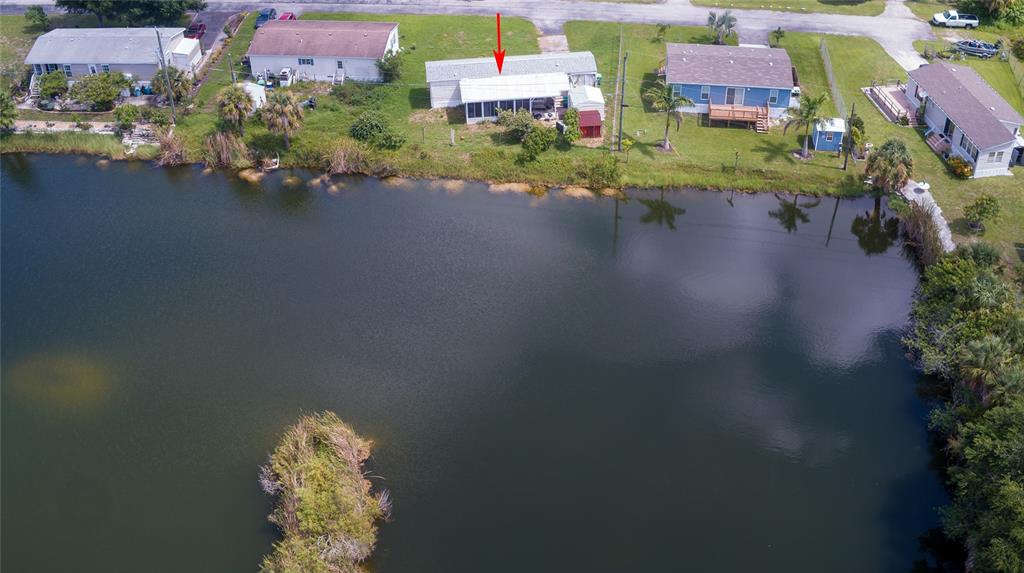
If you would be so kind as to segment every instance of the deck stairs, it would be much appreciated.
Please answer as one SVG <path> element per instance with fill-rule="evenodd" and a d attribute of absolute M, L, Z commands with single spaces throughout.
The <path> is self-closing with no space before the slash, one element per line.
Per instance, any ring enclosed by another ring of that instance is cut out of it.
<path fill-rule="evenodd" d="M 950 149 L 950 143 L 941 132 L 935 131 L 926 138 L 927 145 L 937 154 L 941 156 Z"/>
<path fill-rule="evenodd" d="M 37 97 L 40 95 L 39 78 L 38 74 L 33 73 L 30 79 L 29 92 L 32 97 Z"/>
<path fill-rule="evenodd" d="M 766 106 L 762 108 L 758 108 L 757 121 L 756 119 L 755 128 L 756 132 L 761 134 L 769 132 L 769 116 L 768 107 Z"/>

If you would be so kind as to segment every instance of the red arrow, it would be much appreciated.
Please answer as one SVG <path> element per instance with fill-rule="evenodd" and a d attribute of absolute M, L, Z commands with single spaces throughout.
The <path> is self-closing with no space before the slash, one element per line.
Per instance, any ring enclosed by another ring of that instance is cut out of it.
<path fill-rule="evenodd" d="M 499 74 L 501 74 L 505 52 L 501 47 L 501 34 L 500 13 L 496 13 L 497 33 L 497 49 L 493 51 L 494 56 Z"/>

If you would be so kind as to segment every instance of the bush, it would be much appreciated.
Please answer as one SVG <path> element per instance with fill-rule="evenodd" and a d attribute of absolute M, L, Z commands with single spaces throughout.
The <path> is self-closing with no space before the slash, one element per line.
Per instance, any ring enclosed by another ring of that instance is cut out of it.
<path fill-rule="evenodd" d="M 367 161 L 364 153 L 358 146 L 349 142 L 342 142 L 324 157 L 327 173 L 333 175 L 341 175 L 348 174 L 365 173 L 367 166 Z"/>
<path fill-rule="evenodd" d="M 1016 58 L 1020 60 L 1024 60 L 1024 32 L 1018 32 L 1010 41 L 1011 51 Z"/>
<path fill-rule="evenodd" d="M 150 123 L 159 127 L 164 128 L 170 125 L 170 118 L 168 112 L 164 110 L 148 107 L 144 107 L 141 109 L 147 113 L 143 113 L 143 118 Z"/>
<path fill-rule="evenodd" d="M 515 112 L 508 110 L 500 110 L 498 116 L 497 123 L 501 126 L 505 128 L 505 135 L 517 142 L 522 142 L 526 136 L 537 124 L 530 113 L 526 110 L 521 109 Z"/>
<path fill-rule="evenodd" d="M 862 135 L 866 135 L 866 131 L 864 121 L 862 117 L 854 113 L 850 115 L 849 123 L 850 127 L 858 129 Z"/>
<path fill-rule="evenodd" d="M 122 90 L 130 87 L 130 82 L 122 73 L 106 73 L 88 75 L 77 80 L 70 90 L 69 94 L 72 99 L 89 105 L 94 111 L 107 111 L 113 108 Z"/>
<path fill-rule="evenodd" d="M 947 164 L 950 171 L 953 175 L 961 179 L 965 179 L 970 178 L 973 174 L 973 165 L 962 158 L 958 156 L 951 156 L 948 161 Z"/>
<path fill-rule="evenodd" d="M 160 150 L 157 160 L 157 164 L 161 166 L 179 165 L 187 162 L 185 146 L 179 137 L 170 132 L 165 130 L 158 135 L 159 146 Z"/>
<path fill-rule="evenodd" d="M 595 190 L 611 187 L 615 187 L 619 185 L 621 178 L 621 171 L 618 158 L 606 153 L 600 157 L 589 160 L 585 162 L 579 174 L 581 178 L 585 182 L 587 186 Z"/>
<path fill-rule="evenodd" d="M 534 161 L 542 153 L 551 147 L 557 138 L 557 131 L 553 128 L 547 128 L 537 123 L 528 133 L 522 142 L 522 151 L 519 157 L 520 161 L 525 162 Z"/>
<path fill-rule="evenodd" d="M 350 127 L 349 133 L 354 139 L 365 142 L 369 142 L 382 135 L 390 131 L 390 124 L 387 116 L 377 110 L 369 110 L 363 112 L 358 116 Z"/>
<path fill-rule="evenodd" d="M 135 122 L 139 120 L 140 114 L 138 107 L 130 104 L 121 104 L 114 111 L 114 116 L 117 122 L 119 130 L 126 131 L 131 130 Z"/>
<path fill-rule="evenodd" d="M 406 136 L 396 132 L 389 127 L 387 131 L 378 135 L 371 140 L 371 144 L 375 147 L 383 149 L 396 150 L 402 147 L 406 142 Z"/>
<path fill-rule="evenodd" d="M 400 52 L 394 52 L 377 61 L 377 66 L 382 76 L 384 82 L 394 82 L 401 78 L 401 74 L 402 56 Z"/>
<path fill-rule="evenodd" d="M 276 505 L 268 520 L 283 531 L 283 539 L 275 544 L 273 553 L 265 557 L 260 568 L 261 573 L 346 571 L 351 572 L 361 571 L 359 564 L 372 554 L 376 541 L 376 520 L 389 518 L 391 508 L 390 496 L 386 490 L 376 494 L 371 493 L 371 485 L 364 475 L 362 464 L 369 457 L 371 443 L 358 435 L 331 412 L 305 416 L 287 430 L 266 464 L 260 468 L 259 482 L 264 492 L 276 498 Z"/>
<path fill-rule="evenodd" d="M 50 30 L 50 23 L 46 14 L 41 6 L 33 5 L 26 9 L 24 16 L 29 25 L 35 28 L 45 31 Z"/>
<path fill-rule="evenodd" d="M 980 226 L 984 221 L 993 219 L 999 215 L 1000 209 L 1000 204 L 995 198 L 989 195 L 982 195 L 964 209 L 964 215 L 966 220 L 974 226 Z"/>
<path fill-rule="evenodd" d="M 379 85 L 354 82 L 345 82 L 345 83 L 334 85 L 331 89 L 331 94 L 341 102 L 350 105 L 357 107 L 364 107 L 376 104 L 382 101 L 388 93 L 388 89 Z"/>
<path fill-rule="evenodd" d="M 16 109 L 13 99 L 7 91 L 0 91 L 0 132 L 6 132 L 12 129 L 17 116 Z"/>
<path fill-rule="evenodd" d="M 40 79 L 38 85 L 40 93 L 40 97 L 50 99 L 56 98 L 62 96 L 68 92 L 68 85 L 66 76 L 62 72 L 56 71 L 44 74 Z"/>
<path fill-rule="evenodd" d="M 563 134 L 566 140 L 571 143 L 579 140 L 582 136 L 579 125 L 579 111 L 575 108 L 570 108 L 566 110 L 563 119 L 565 127 Z"/>

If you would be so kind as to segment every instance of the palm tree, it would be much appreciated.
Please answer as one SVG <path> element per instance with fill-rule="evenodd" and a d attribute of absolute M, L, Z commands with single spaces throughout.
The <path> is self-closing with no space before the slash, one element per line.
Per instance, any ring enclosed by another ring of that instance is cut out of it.
<path fill-rule="evenodd" d="M 988 335 L 981 339 L 969 342 L 964 349 L 961 369 L 968 385 L 977 391 L 981 391 L 985 400 L 988 387 L 995 381 L 1010 358 L 1011 349 L 1009 345 L 999 337 L 994 335 Z"/>
<path fill-rule="evenodd" d="M 194 82 L 192 78 L 183 71 L 173 66 L 168 66 L 167 71 L 167 78 L 161 71 L 151 82 L 154 93 L 165 96 L 169 98 L 168 86 L 166 81 L 169 77 L 170 83 L 170 91 L 173 95 L 175 104 L 181 102 L 190 96 L 194 86 Z"/>
<path fill-rule="evenodd" d="M 659 226 L 666 226 L 671 230 L 675 230 L 675 219 L 677 215 L 681 215 L 685 213 L 685 209 L 676 207 L 664 199 L 664 190 L 661 191 L 660 199 L 640 199 L 639 202 L 645 206 L 649 211 L 641 217 L 641 222 L 645 224 L 654 222 Z"/>
<path fill-rule="evenodd" d="M 828 94 L 824 93 L 814 98 L 807 96 L 801 96 L 800 101 L 800 105 L 793 118 L 786 122 L 784 129 L 784 135 L 791 126 L 800 127 L 804 127 L 805 131 L 801 156 L 805 159 L 809 157 L 809 133 L 812 125 L 821 125 L 824 121 L 822 116 L 825 104 L 828 100 Z"/>
<path fill-rule="evenodd" d="M 693 105 L 692 100 L 675 93 L 672 86 L 662 79 L 657 81 L 654 85 L 647 87 L 643 93 L 643 98 L 657 111 L 666 113 L 666 121 L 662 149 L 669 152 L 672 148 L 669 138 L 669 132 L 671 120 L 676 119 L 677 131 L 682 121 L 682 115 L 678 108 Z"/>
<path fill-rule="evenodd" d="M 249 96 L 242 87 L 235 85 L 231 85 L 222 89 L 217 96 L 218 115 L 222 121 L 237 128 L 240 135 L 244 135 L 244 124 L 245 120 L 252 111 L 253 105 Z"/>
<path fill-rule="evenodd" d="M 865 172 L 872 179 L 874 187 L 880 189 L 886 194 L 902 188 L 913 174 L 914 161 L 902 140 L 889 139 L 869 156 Z"/>
<path fill-rule="evenodd" d="M 290 148 L 290 135 L 300 127 L 303 119 L 303 108 L 295 95 L 290 92 L 276 90 L 267 100 L 266 104 L 261 112 L 268 129 L 272 132 L 283 136 L 286 150 Z"/>
<path fill-rule="evenodd" d="M 715 38 L 714 43 L 718 45 L 724 44 L 727 37 L 736 35 L 735 27 L 737 22 L 736 18 L 731 13 L 731 11 L 727 10 L 719 14 L 713 11 L 708 14 L 707 26 Z"/>

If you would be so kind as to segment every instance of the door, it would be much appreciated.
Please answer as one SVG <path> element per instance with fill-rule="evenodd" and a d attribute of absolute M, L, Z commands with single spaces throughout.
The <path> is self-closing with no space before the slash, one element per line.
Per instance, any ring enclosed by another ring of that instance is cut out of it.
<path fill-rule="evenodd" d="M 954 125 L 948 117 L 947 117 L 944 124 L 943 133 L 946 138 L 951 138 L 954 129 Z"/>
<path fill-rule="evenodd" d="M 726 91 L 726 105 L 742 105 L 744 97 L 744 90 L 741 88 L 729 87 Z"/>

